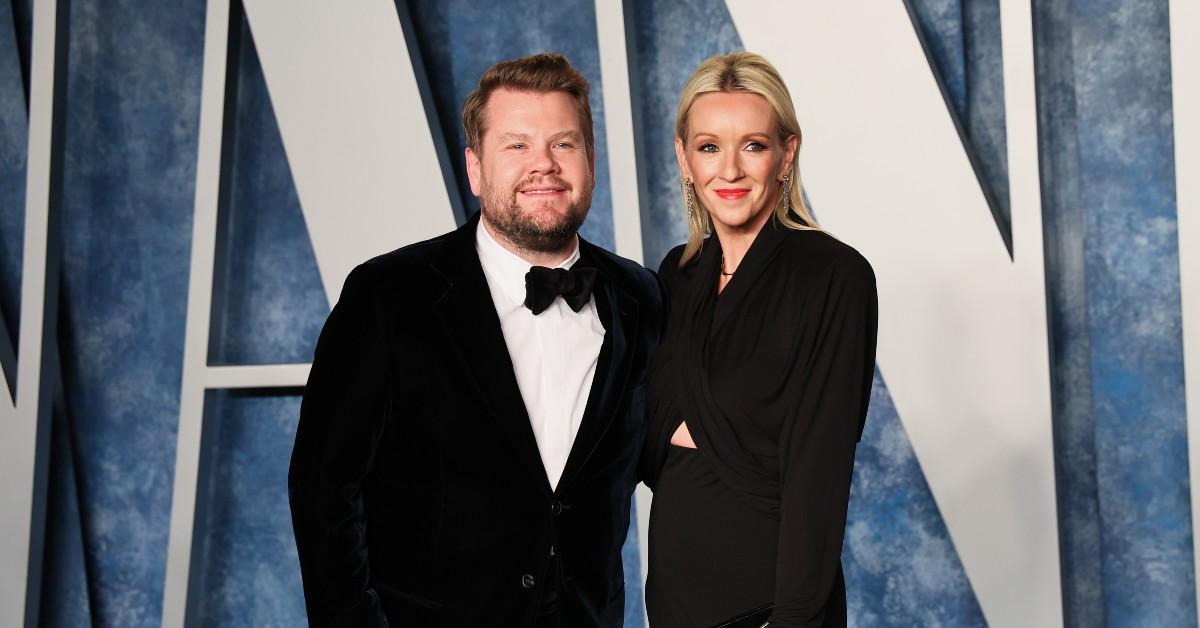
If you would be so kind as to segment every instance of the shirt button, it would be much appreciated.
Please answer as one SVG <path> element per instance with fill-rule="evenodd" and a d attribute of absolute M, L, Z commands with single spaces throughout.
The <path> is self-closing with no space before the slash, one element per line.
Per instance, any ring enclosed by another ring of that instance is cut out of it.
<path fill-rule="evenodd" d="M 551 510 L 554 515 L 559 515 L 563 512 L 564 507 L 561 501 L 555 501 L 551 506 Z"/>
<path fill-rule="evenodd" d="M 530 574 L 524 574 L 521 578 L 521 586 L 525 589 L 531 589 L 535 587 L 536 583 L 535 578 Z"/>

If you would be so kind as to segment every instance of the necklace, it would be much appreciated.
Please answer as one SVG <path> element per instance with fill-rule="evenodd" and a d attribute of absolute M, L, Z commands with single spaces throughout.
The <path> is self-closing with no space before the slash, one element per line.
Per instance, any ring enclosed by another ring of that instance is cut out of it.
<path fill-rule="evenodd" d="M 725 272 L 725 260 L 723 256 L 722 256 L 720 273 L 722 276 L 731 277 L 735 274 L 736 270 L 729 272 Z"/>

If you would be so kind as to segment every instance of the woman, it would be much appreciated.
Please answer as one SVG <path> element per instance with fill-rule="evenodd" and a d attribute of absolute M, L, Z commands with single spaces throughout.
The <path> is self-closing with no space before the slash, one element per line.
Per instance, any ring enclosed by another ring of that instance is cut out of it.
<path fill-rule="evenodd" d="M 845 590 L 840 558 L 855 447 L 863 428 L 874 368 L 877 310 L 874 274 L 868 262 L 852 248 L 818 229 L 801 196 L 796 159 L 801 133 L 787 88 L 775 69 L 759 55 L 742 52 L 711 58 L 702 64 L 684 86 L 676 122 L 676 150 L 689 226 L 689 241 L 667 254 L 659 271 L 669 309 L 667 329 L 649 379 L 652 419 L 644 460 L 647 482 L 655 491 L 651 514 L 647 606 L 651 628 L 714 626 L 740 617 L 741 626 L 845 626 Z"/>

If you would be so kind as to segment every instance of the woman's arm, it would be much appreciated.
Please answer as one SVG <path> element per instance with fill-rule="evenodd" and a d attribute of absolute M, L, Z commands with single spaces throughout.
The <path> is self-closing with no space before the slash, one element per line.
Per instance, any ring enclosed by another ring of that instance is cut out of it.
<path fill-rule="evenodd" d="M 666 420 L 655 410 L 659 404 L 668 403 L 661 397 L 665 391 L 661 387 L 651 384 L 647 386 L 646 421 L 647 428 L 645 441 L 638 467 L 638 479 L 653 490 L 657 482 L 657 478 L 663 464 L 668 441 L 679 424 L 679 420 Z M 647 365 L 647 384 L 657 378 L 661 380 L 662 373 L 655 374 L 654 369 L 668 368 L 658 353 L 658 344 L 665 342 L 673 297 L 679 294 L 681 275 L 678 264 L 683 248 L 682 244 L 668 252 L 662 261 L 655 276 L 660 307 L 656 313 L 657 332 L 651 357 Z"/>
<path fill-rule="evenodd" d="M 840 560 L 855 450 L 867 409 L 874 369 L 878 306 L 874 274 L 868 262 L 855 252 L 837 258 L 816 281 L 804 310 L 803 329 L 792 386 L 796 399 L 779 436 L 782 496 L 774 613 L 769 626 L 776 627 L 824 626 L 826 610 L 840 573 Z"/>

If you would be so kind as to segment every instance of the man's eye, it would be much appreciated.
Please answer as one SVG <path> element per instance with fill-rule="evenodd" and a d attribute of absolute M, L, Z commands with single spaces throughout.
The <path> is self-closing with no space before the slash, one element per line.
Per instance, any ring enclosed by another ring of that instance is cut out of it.
<path fill-rule="evenodd" d="M 698 151 L 706 153 L 715 153 L 718 149 L 716 145 L 711 143 L 707 143 L 698 147 Z"/>
<path fill-rule="evenodd" d="M 569 142 L 560 142 L 555 144 L 555 148 L 561 148 L 568 149 L 575 148 L 573 144 Z"/>
<path fill-rule="evenodd" d="M 509 145 L 507 148 L 511 150 L 520 150 L 525 148 L 525 145 L 520 143 L 516 143 Z"/>

